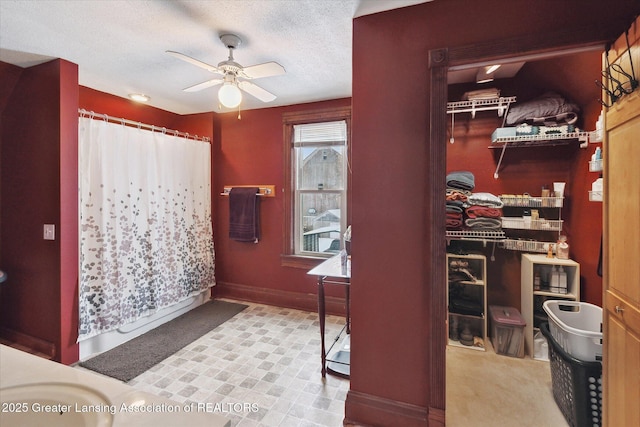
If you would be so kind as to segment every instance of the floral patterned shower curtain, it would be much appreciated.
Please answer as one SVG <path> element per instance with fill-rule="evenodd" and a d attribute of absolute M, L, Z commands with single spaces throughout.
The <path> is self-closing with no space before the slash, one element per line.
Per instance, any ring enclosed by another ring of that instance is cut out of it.
<path fill-rule="evenodd" d="M 211 214 L 211 175 L 210 144 L 163 133 L 86 117 L 79 117 L 80 230 L 79 341 L 112 330 L 206 290 L 215 284 L 214 269 L 215 260 Z"/>

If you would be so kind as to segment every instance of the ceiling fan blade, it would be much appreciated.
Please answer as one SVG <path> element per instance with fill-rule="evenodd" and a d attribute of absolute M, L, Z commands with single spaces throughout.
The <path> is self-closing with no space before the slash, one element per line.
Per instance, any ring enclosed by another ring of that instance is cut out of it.
<path fill-rule="evenodd" d="M 178 52 L 172 51 L 167 51 L 165 52 L 177 58 L 197 66 L 205 69 L 211 72 L 218 73 L 222 73 L 217 67 L 203 62 L 184 54 Z"/>
<path fill-rule="evenodd" d="M 206 88 L 211 87 L 224 82 L 224 79 L 212 79 L 183 89 L 183 91 L 188 92 L 194 92 L 202 90 Z"/>
<path fill-rule="evenodd" d="M 268 102 L 272 101 L 276 99 L 275 95 L 256 85 L 248 81 L 242 81 L 238 83 L 239 88 L 243 90 L 258 99 L 264 102 Z"/>
<path fill-rule="evenodd" d="M 259 64 L 251 66 L 244 67 L 242 71 L 247 78 L 254 79 L 285 74 L 286 72 L 283 66 L 282 66 L 276 62 L 266 62 L 268 63 Z"/>

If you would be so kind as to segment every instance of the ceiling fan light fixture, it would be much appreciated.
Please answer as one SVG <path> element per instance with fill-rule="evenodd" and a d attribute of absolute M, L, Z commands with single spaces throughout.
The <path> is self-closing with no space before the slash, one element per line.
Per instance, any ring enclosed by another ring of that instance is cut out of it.
<path fill-rule="evenodd" d="M 228 108 L 234 108 L 239 106 L 242 100 L 242 94 L 240 90 L 235 83 L 225 82 L 219 90 L 218 95 L 219 102 L 224 106 Z"/>

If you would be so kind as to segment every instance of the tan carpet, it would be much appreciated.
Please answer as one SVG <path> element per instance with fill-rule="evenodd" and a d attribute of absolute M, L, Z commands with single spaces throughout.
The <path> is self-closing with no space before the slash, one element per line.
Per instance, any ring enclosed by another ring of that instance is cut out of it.
<path fill-rule="evenodd" d="M 446 349 L 447 386 L 446 393 L 446 426 L 451 427 L 500 427 L 504 426 L 533 427 L 564 427 L 568 425 L 557 406 L 552 395 L 550 367 L 548 362 L 535 360 L 528 357 L 521 359 L 497 355 L 490 346 L 486 352 L 450 346 Z"/>

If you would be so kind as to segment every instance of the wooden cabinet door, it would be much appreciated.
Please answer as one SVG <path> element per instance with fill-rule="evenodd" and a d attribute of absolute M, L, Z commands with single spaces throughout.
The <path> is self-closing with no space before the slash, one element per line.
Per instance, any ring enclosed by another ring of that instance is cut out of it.
<path fill-rule="evenodd" d="M 603 257 L 604 277 L 603 288 L 603 423 L 604 427 L 640 426 L 640 87 L 632 93 L 626 95 L 607 110 L 605 118 L 606 137 L 604 143 L 604 236 Z M 637 80 L 640 70 L 640 20 L 636 20 L 628 34 Z M 618 63 L 631 73 L 624 34 L 616 43 L 609 54 L 609 61 Z"/>

